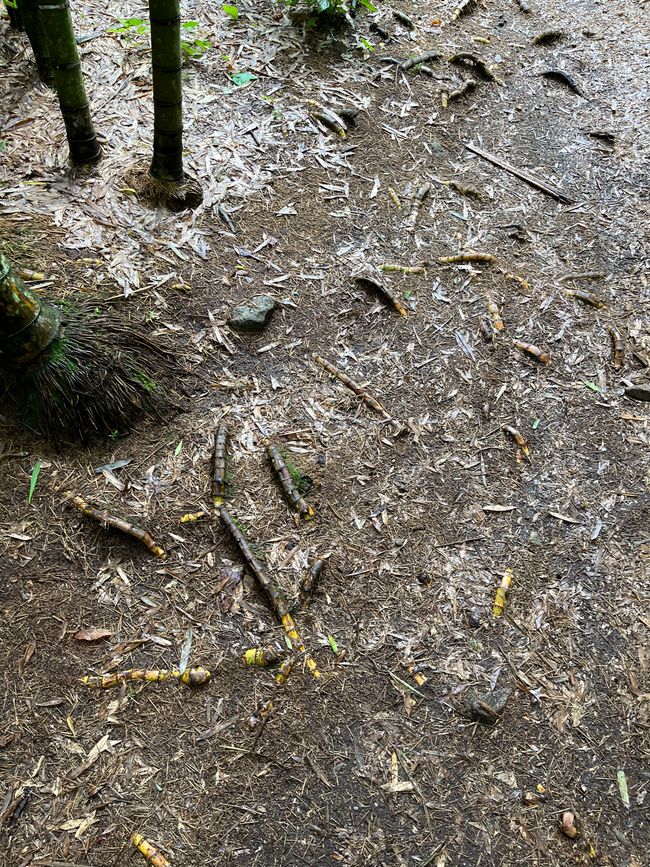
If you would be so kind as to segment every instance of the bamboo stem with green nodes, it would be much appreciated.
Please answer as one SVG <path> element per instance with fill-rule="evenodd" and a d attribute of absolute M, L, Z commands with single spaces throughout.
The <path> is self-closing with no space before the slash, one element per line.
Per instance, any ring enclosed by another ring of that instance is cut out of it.
<path fill-rule="evenodd" d="M 43 83 L 52 86 L 54 82 L 54 75 L 49 53 L 49 48 L 37 0 L 18 0 L 15 10 L 20 19 L 28 38 L 32 49 L 39 77 Z"/>
<path fill-rule="evenodd" d="M 94 129 L 84 83 L 68 0 L 48 0 L 37 3 L 46 37 L 49 55 L 54 72 L 54 82 L 66 130 L 71 162 L 78 165 L 91 164 L 100 159 L 102 151 Z"/>
<path fill-rule="evenodd" d="M 181 183 L 184 179 L 182 151 L 183 147 L 182 94 L 181 70 L 182 66 L 180 0 L 149 0 L 154 108 L 154 124 L 153 157 L 150 169 L 151 177 L 164 182 Z"/>

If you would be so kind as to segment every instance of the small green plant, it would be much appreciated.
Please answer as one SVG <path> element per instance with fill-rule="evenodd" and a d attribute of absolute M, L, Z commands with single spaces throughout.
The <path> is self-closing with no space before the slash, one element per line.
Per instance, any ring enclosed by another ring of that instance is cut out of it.
<path fill-rule="evenodd" d="M 377 10 L 370 0 L 284 0 L 285 4 L 291 9 L 291 16 L 296 22 L 303 23 L 310 27 L 342 25 L 344 23 L 353 24 L 353 18 L 359 7 L 363 7 L 366 11 L 373 13 Z"/>
<path fill-rule="evenodd" d="M 222 9 L 225 13 L 227 15 L 235 21 L 238 21 L 239 13 L 237 5 L 223 4 Z"/>
<path fill-rule="evenodd" d="M 281 451 L 281 454 L 292 480 L 301 496 L 306 496 L 310 491 L 313 486 L 313 479 L 309 476 L 303 473 L 295 464 L 285 451 Z"/>
<path fill-rule="evenodd" d="M 209 41 L 198 36 L 190 38 L 192 31 L 199 27 L 199 22 L 192 20 L 182 22 L 181 27 L 186 35 L 181 41 L 181 48 L 184 61 L 185 60 L 200 59 L 212 45 Z"/>
<path fill-rule="evenodd" d="M 133 39 L 136 34 L 141 35 L 149 31 L 149 24 L 145 20 L 138 18 L 127 18 L 125 19 L 121 19 L 115 26 L 108 28 L 108 33 L 114 33 L 125 34 Z"/>
<path fill-rule="evenodd" d="M 193 60 L 201 58 L 212 45 L 209 41 L 192 32 L 201 26 L 197 20 L 182 21 L 181 28 L 184 34 L 181 40 L 181 48 L 183 61 Z M 149 33 L 150 27 L 148 21 L 138 18 L 127 18 L 119 20 L 116 25 L 108 29 L 108 32 L 124 35 L 128 39 L 134 40 L 138 37 Z"/>

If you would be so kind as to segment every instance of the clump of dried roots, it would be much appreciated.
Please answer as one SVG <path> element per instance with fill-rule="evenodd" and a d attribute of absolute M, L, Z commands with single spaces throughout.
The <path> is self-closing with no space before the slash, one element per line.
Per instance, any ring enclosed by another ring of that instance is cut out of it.
<path fill-rule="evenodd" d="M 95 438 L 122 432 L 140 415 L 153 414 L 161 418 L 177 405 L 170 390 L 166 386 L 176 367 L 172 354 L 143 334 L 124 318 L 90 304 L 63 308 L 59 335 L 27 366 L 10 372 L 7 377 L 7 392 L 16 404 L 25 426 L 51 439 L 64 438 L 86 442 Z"/>
<path fill-rule="evenodd" d="M 197 208 L 203 200 L 202 190 L 197 180 L 186 174 L 182 182 L 163 181 L 153 177 L 148 170 L 137 167 L 129 172 L 125 180 L 129 188 L 133 190 L 140 201 L 151 207 L 157 208 L 164 207 L 174 212 Z"/>

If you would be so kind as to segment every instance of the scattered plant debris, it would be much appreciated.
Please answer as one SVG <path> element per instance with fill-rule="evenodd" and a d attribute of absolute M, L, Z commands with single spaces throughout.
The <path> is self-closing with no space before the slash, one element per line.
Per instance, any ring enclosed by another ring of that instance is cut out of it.
<path fill-rule="evenodd" d="M 314 352 L 311 356 L 316 363 L 341 382 L 361 398 L 370 407 L 386 419 L 390 419 L 391 417 L 378 400 L 368 393 L 366 389 L 337 368 L 333 364 Z"/>

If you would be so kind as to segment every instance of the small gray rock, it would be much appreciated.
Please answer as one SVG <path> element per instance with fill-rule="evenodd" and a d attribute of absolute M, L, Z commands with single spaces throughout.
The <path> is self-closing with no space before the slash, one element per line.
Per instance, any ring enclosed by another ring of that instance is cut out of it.
<path fill-rule="evenodd" d="M 498 689 L 486 694 L 475 694 L 469 697 L 467 704 L 467 709 L 471 718 L 481 723 L 488 725 L 492 725 L 497 722 L 498 718 L 503 712 L 512 692 L 508 687 L 502 689 Z"/>
<path fill-rule="evenodd" d="M 254 332 L 261 331 L 268 323 L 277 305 L 276 301 L 268 295 L 256 295 L 248 302 L 237 305 L 232 310 L 228 322 L 229 326 L 238 331 L 247 332 Z"/>

